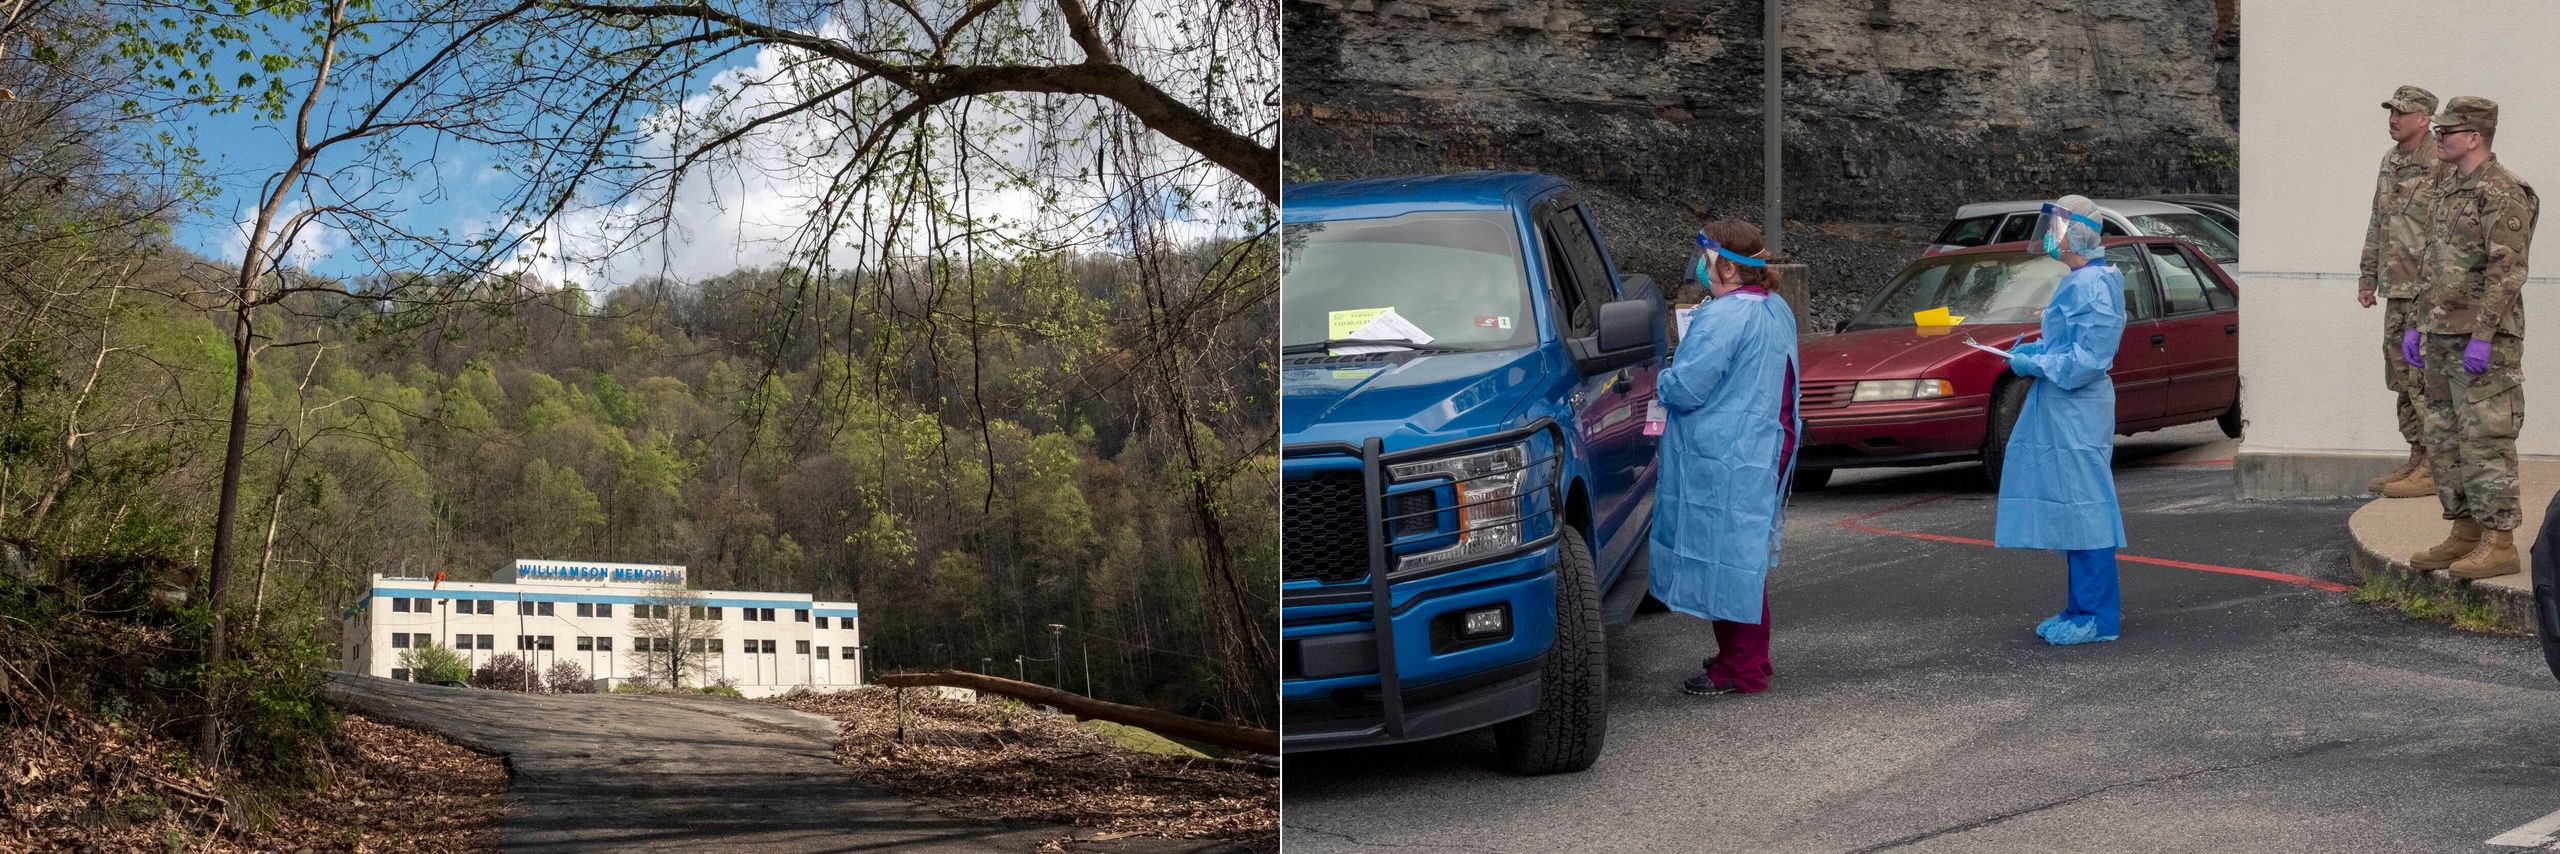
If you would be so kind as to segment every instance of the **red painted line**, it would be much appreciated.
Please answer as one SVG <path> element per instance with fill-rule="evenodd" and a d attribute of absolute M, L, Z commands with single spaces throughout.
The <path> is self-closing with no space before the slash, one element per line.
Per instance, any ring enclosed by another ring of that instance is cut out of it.
<path fill-rule="evenodd" d="M 2147 557 L 2119 553 L 2118 561 L 2172 568 L 2256 578 L 2337 593 L 2351 592 L 2354 588 L 2350 585 L 2281 572 Z M 1982 539 L 1885 528 L 1865 523 L 1869 520 L 1950 498 L 1953 494 L 1941 494 L 1908 502 L 1833 523 L 1835 527 L 1868 534 L 1924 541 L 1996 548 L 1994 541 Z"/>

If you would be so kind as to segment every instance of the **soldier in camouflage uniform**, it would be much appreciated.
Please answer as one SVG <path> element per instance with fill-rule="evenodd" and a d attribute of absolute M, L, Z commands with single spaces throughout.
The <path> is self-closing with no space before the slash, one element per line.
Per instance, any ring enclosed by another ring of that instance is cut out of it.
<path fill-rule="evenodd" d="M 2400 86 L 2382 106 L 2389 111 L 2388 130 L 2395 143 L 2381 161 L 2360 268 L 2358 300 L 2365 307 L 2374 307 L 2378 294 L 2385 307 L 2385 374 L 2387 386 L 2396 393 L 2399 430 L 2410 447 L 2407 459 L 2397 468 L 2368 482 L 2370 490 L 2391 498 L 2413 498 L 2438 494 L 2423 435 L 2424 396 L 2420 369 L 2407 363 L 2400 350 L 2405 331 L 2418 326 L 2417 296 L 2427 281 L 2435 184 L 2454 167 L 2437 156 L 2428 134 L 2429 120 L 2439 102 L 2431 92 L 2415 86 Z"/>
<path fill-rule="evenodd" d="M 2520 360 L 2525 318 L 2520 304 L 2539 201 L 2531 187 L 2499 163 L 2490 151 L 2499 112 L 2496 103 L 2467 95 L 2452 99 L 2434 120 L 2438 154 L 2457 169 L 2439 184 L 2434 201 L 2439 232 L 2432 280 L 2420 297 L 2423 334 L 2404 335 L 2404 359 L 2423 368 L 2427 410 L 2424 426 L 2445 517 L 2455 523 L 2447 541 L 2411 558 L 2420 569 L 2445 569 L 2456 578 L 2479 579 L 2517 572 L 2520 567 L 2512 536 L 2520 523 L 2515 442 L 2525 410 Z"/>

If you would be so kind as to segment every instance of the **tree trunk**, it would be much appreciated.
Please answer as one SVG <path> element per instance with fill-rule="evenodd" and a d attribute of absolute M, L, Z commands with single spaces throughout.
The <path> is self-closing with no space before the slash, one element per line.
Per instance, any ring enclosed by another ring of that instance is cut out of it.
<path fill-rule="evenodd" d="M 205 659 L 204 707 L 197 735 L 198 763 L 208 770 L 220 767 L 221 706 L 219 672 L 228 659 L 225 611 L 228 601 L 229 568 L 234 546 L 233 528 L 245 458 L 245 436 L 248 426 L 255 340 L 248 292 L 245 288 L 233 335 L 235 379 L 225 455 L 215 517 L 213 546 L 207 569 L 207 605 L 212 615 Z M 253 269 L 244 273 L 242 278 L 254 284 L 256 275 Z"/>
<path fill-rule="evenodd" d="M 981 674 L 948 670 L 931 672 L 882 675 L 873 680 L 873 684 L 892 688 L 939 686 L 966 688 L 1054 707 L 1081 717 L 1104 720 L 1142 728 L 1167 736 L 1183 738 L 1228 748 L 1275 756 L 1279 751 L 1279 734 L 1273 730 L 1207 721 L 1174 713 L 1093 699 L 1079 694 L 1020 681 Z"/>

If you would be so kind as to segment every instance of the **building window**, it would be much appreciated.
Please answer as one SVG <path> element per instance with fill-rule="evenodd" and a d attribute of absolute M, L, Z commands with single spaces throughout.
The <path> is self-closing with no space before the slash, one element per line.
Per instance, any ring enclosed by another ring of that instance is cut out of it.
<path fill-rule="evenodd" d="M 393 633 L 391 636 L 391 647 L 397 649 L 405 649 L 410 647 L 410 633 Z"/>
<path fill-rule="evenodd" d="M 841 659 L 849 661 L 854 660 L 857 647 L 847 646 L 841 648 Z"/>
<path fill-rule="evenodd" d="M 577 651 L 594 651 L 594 639 L 589 636 L 578 636 L 575 640 Z"/>
<path fill-rule="evenodd" d="M 829 657 L 830 648 L 822 646 L 815 648 L 815 657 L 819 660 L 827 660 Z"/>
<path fill-rule="evenodd" d="M 555 649 L 555 636 L 539 636 L 537 639 L 537 645 L 536 649 L 544 651 L 551 651 Z"/>
<path fill-rule="evenodd" d="M 433 609 L 433 600 L 429 598 L 419 598 L 414 600 L 413 605 L 413 611 L 422 613 L 431 612 Z"/>
<path fill-rule="evenodd" d="M 772 639 L 766 639 L 762 641 L 762 652 L 770 654 L 777 652 L 777 642 Z"/>
<path fill-rule="evenodd" d="M 592 603 L 587 603 L 581 602 L 576 604 L 576 615 L 579 617 L 594 617 Z"/>
<path fill-rule="evenodd" d="M 533 614 L 533 603 L 532 602 L 519 599 L 519 616 L 528 616 Z"/>
<path fill-rule="evenodd" d="M 691 652 L 707 652 L 707 640 L 700 638 L 691 639 L 689 646 Z"/>
<path fill-rule="evenodd" d="M 403 597 L 394 597 L 391 601 L 391 607 L 394 612 L 406 613 L 410 611 L 408 599 Z"/>
<path fill-rule="evenodd" d="M 554 603 L 548 601 L 536 603 L 539 616 L 555 616 Z"/>
<path fill-rule="evenodd" d="M 613 650 L 613 639 L 609 636 L 600 636 L 593 638 L 596 650 L 609 652 Z"/>
<path fill-rule="evenodd" d="M 520 651 L 528 651 L 532 649 L 532 637 L 528 635 L 518 635 L 517 640 L 516 649 Z"/>
<path fill-rule="evenodd" d="M 479 634 L 477 638 L 478 649 L 486 651 L 497 649 L 494 645 L 494 636 L 490 634 Z"/>
<path fill-rule="evenodd" d="M 613 615 L 613 605 L 610 603 L 597 603 L 595 606 L 595 616 L 602 618 L 611 618 Z"/>
<path fill-rule="evenodd" d="M 398 681 L 409 681 L 409 670 L 405 668 L 393 668 L 391 678 Z"/>
<path fill-rule="evenodd" d="M 458 634 L 453 637 L 454 648 L 458 650 L 472 650 L 475 648 L 473 643 L 474 637 L 468 634 Z"/>
<path fill-rule="evenodd" d="M 708 618 L 712 620 L 723 620 L 723 608 L 719 606 L 712 606 L 707 609 L 708 613 Z"/>
<path fill-rule="evenodd" d="M 479 600 L 468 604 L 458 603 L 458 610 L 468 613 L 473 612 L 482 615 L 490 615 L 494 613 L 494 600 Z"/>
<path fill-rule="evenodd" d="M 811 614 L 808 609 L 795 609 L 795 622 L 809 622 Z"/>
<path fill-rule="evenodd" d="M 818 616 L 815 621 L 815 628 L 823 630 L 829 628 L 829 618 L 824 616 Z"/>
<path fill-rule="evenodd" d="M 795 653 L 801 655 L 808 655 L 811 651 L 811 642 L 807 640 L 799 640 L 795 642 Z"/>

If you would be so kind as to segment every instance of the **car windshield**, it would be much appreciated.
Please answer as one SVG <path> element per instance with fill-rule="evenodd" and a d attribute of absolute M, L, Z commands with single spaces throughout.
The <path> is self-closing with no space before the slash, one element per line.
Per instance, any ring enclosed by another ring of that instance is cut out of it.
<path fill-rule="evenodd" d="M 2060 262 L 2038 255 L 2019 252 L 1998 253 L 1934 258 L 1916 262 L 1907 268 L 1851 321 L 1847 329 L 1871 329 L 1914 326 L 1916 313 L 1942 308 L 1961 319 L 1959 325 L 2018 323 L 2038 320 L 2067 268 Z"/>
<path fill-rule="evenodd" d="M 2220 264 L 2229 264 L 2237 258 L 2238 241 L 2235 235 L 2218 223 L 2200 214 L 2181 214 L 2137 215 L 2128 218 L 2144 235 L 2176 238 L 2193 245 L 2200 251 Z"/>
<path fill-rule="evenodd" d="M 1433 347 L 1488 349 L 1526 344 L 1535 341 L 1528 288 L 1517 231 L 1510 213 L 1501 211 L 1414 212 L 1386 218 L 1288 223 L 1283 227 L 1282 308 L 1284 348 L 1317 344 L 1329 339 L 1385 337 L 1403 340 L 1403 336 L 1383 332 L 1394 324 L 1376 322 L 1387 309 L 1427 335 Z"/>

